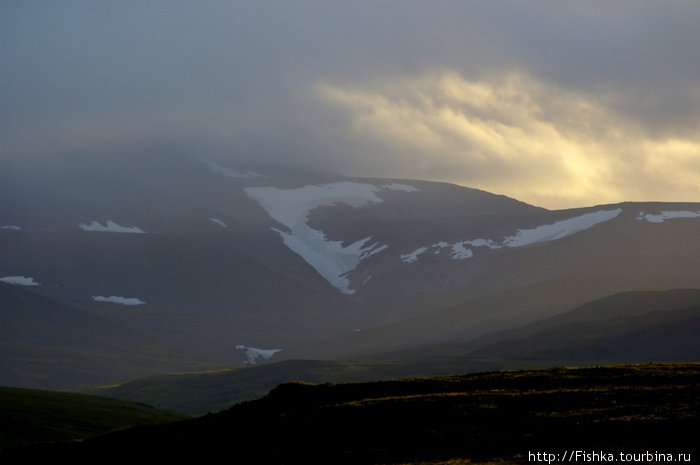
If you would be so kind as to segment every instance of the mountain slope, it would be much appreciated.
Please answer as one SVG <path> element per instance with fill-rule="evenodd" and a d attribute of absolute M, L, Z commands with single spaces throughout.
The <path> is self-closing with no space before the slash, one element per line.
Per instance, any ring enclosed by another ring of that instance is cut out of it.
<path fill-rule="evenodd" d="M 31 384 L 56 357 L 44 346 L 62 350 L 68 363 L 76 362 L 71 353 L 83 338 L 135 330 L 141 340 L 130 349 L 130 336 L 102 345 L 103 354 L 86 355 L 79 363 L 100 364 L 103 356 L 117 359 L 115 371 L 97 382 L 109 383 L 160 372 L 237 366 L 242 360 L 235 345 L 281 350 L 272 359 L 349 357 L 369 352 L 457 339 L 467 340 L 539 320 L 600 297 L 629 290 L 655 290 L 700 287 L 700 235 L 700 204 L 628 203 L 558 211 L 550 211 L 487 192 L 447 184 L 414 180 L 372 179 L 253 166 L 230 157 L 180 153 L 172 148 L 126 148 L 121 151 L 61 155 L 44 164 L 28 160 L 0 160 L 0 182 L 7 197 L 0 205 L 0 281 L 29 286 L 25 289 L 87 313 L 61 312 L 60 326 L 78 330 L 85 320 L 91 327 L 68 342 L 57 332 L 53 342 L 0 347 L 13 353 L 8 367 L 23 385 Z M 47 327 L 39 316 L 16 307 L 5 309 L 30 326 Z M 71 388 L 85 385 L 70 369 L 50 387 Z M 26 362 L 21 370 L 12 364 L 25 359 L 41 360 L 34 373 Z"/>
<path fill-rule="evenodd" d="M 80 308 L 13 285 L 0 283 L 0 368 L 0 384 L 8 386 L 43 388 L 79 388 L 105 382 L 115 382 L 152 373 L 154 366 L 166 371 L 211 367 L 211 357 L 181 345 L 181 340 L 167 327 L 148 327 L 148 319 L 127 311 L 118 313 Z"/>
<path fill-rule="evenodd" d="M 0 387 L 0 449 L 50 442 L 71 441 L 104 434 L 119 429 L 124 429 L 139 425 L 153 425 L 182 420 L 186 416 L 152 408 L 146 405 L 82 394 L 42 391 L 28 389 Z"/>
<path fill-rule="evenodd" d="M 700 359 L 700 344 L 696 338 L 700 328 L 700 290 L 677 290 L 662 292 L 632 292 L 620 294 L 589 303 L 569 312 L 514 330 L 490 336 L 501 341 L 485 345 L 467 356 L 473 358 L 495 358 L 513 360 L 556 360 L 579 361 L 593 360 L 638 361 L 654 361 L 659 360 L 694 361 Z M 484 344 L 484 341 L 473 341 L 471 345 Z"/>
<path fill-rule="evenodd" d="M 282 382 L 297 381 L 318 383 L 367 381 L 385 378 L 426 376 L 493 369 L 533 368 L 574 363 L 582 365 L 598 365 L 604 363 L 661 361 L 697 361 L 700 357 L 700 345 L 697 341 L 700 303 L 700 289 L 681 289 L 669 291 L 641 291 L 621 293 L 590 302 L 567 312 L 507 331 L 501 331 L 470 341 L 457 339 L 447 343 L 406 346 L 402 349 L 369 354 L 355 360 L 289 360 L 254 367 L 156 376 L 94 390 L 95 394 L 147 403 L 161 408 L 195 415 L 222 409 L 238 402 L 258 397 Z"/>
<path fill-rule="evenodd" d="M 479 338 L 466 337 L 459 327 L 447 341 L 390 350 L 369 355 L 369 359 L 415 359 L 433 356 L 475 361 L 547 361 L 551 363 L 573 362 L 586 363 L 663 360 L 672 361 L 697 360 L 700 355 L 696 335 L 700 302 L 700 289 L 677 289 L 665 291 L 629 291 L 594 300 L 547 318 L 506 330 L 496 331 Z M 455 313 L 444 318 L 457 318 L 461 313 Z"/>

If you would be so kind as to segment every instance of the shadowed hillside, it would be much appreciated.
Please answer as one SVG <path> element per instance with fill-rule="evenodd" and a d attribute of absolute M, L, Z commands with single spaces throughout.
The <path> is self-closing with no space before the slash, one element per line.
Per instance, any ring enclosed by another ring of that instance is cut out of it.
<path fill-rule="evenodd" d="M 243 403 L 221 413 L 158 427 L 146 427 L 115 433 L 82 443 L 42 449 L 14 451 L 23 457 L 49 455 L 53 457 L 96 458 L 107 456 L 209 459 L 243 450 L 258 463 L 322 463 L 326 464 L 431 463 L 451 459 L 491 460 L 498 459 L 526 463 L 530 452 L 565 453 L 572 450 L 597 451 L 614 454 L 647 452 L 695 454 L 694 437 L 699 425 L 697 416 L 700 384 L 700 364 L 647 364 L 643 365 L 585 368 L 556 368 L 538 371 L 494 372 L 467 375 L 335 385 L 283 384 L 260 400 Z"/>
<path fill-rule="evenodd" d="M 0 387 L 0 449 L 40 443 L 77 440 L 139 425 L 155 425 L 180 420 L 186 416 L 162 410 L 158 410 L 146 405 L 137 403 L 81 394 L 45 391 L 29 389 Z"/>
<path fill-rule="evenodd" d="M 692 362 L 700 359 L 700 346 L 697 340 L 700 321 L 700 289 L 679 289 L 666 291 L 625 292 L 587 303 L 568 312 L 508 331 L 498 332 L 473 341 L 419 346 L 406 350 L 373 354 L 353 360 L 289 360 L 256 366 L 154 376 L 139 379 L 119 385 L 99 388 L 90 391 L 99 395 L 142 402 L 169 410 L 195 415 L 221 410 L 242 401 L 260 397 L 279 384 L 288 381 L 323 383 L 357 382 L 391 378 L 419 377 L 492 370 L 530 369 L 569 365 L 584 366 L 659 361 Z"/>

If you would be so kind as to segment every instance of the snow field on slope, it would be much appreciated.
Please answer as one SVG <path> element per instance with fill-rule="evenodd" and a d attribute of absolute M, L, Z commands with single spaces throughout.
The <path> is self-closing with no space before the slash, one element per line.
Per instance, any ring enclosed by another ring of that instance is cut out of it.
<path fill-rule="evenodd" d="M 101 302 L 113 303 L 123 305 L 129 306 L 142 305 L 146 303 L 137 298 L 128 298 L 120 296 L 111 296 L 107 297 L 101 296 L 92 296 L 93 300 Z"/>
<path fill-rule="evenodd" d="M 221 220 L 217 218 L 215 218 L 209 217 L 208 219 L 212 222 L 213 222 L 220 225 L 222 227 L 227 228 L 227 225 Z"/>
<path fill-rule="evenodd" d="M 663 223 L 666 219 L 693 218 L 700 218 L 700 211 L 696 212 L 688 211 L 663 211 L 659 214 L 646 214 L 643 212 L 639 212 L 637 219 L 642 220 L 653 223 Z"/>
<path fill-rule="evenodd" d="M 345 275 L 356 268 L 360 261 L 384 250 L 389 246 L 370 242 L 371 236 L 359 240 L 345 247 L 342 246 L 342 242 L 328 240 L 323 232 L 314 229 L 307 225 L 309 212 L 321 206 L 330 206 L 341 203 L 357 208 L 372 203 L 383 202 L 377 193 L 383 190 L 392 190 L 408 192 L 418 191 L 415 187 L 402 184 L 386 184 L 380 187 L 370 184 L 347 181 L 322 185 L 309 185 L 294 189 L 280 189 L 273 187 L 253 187 L 245 188 L 247 195 L 257 201 L 273 219 L 287 227 L 288 232 L 274 228 L 282 238 L 286 246 L 299 255 L 331 284 L 346 294 L 354 294 L 356 290 L 350 289 L 350 281 Z"/>
<path fill-rule="evenodd" d="M 135 226 L 129 227 L 123 227 L 112 221 L 108 220 L 106 223 L 106 226 L 102 226 L 98 221 L 94 221 L 90 224 L 81 223 L 79 226 L 82 229 L 86 231 L 97 232 L 106 232 L 129 233 L 144 233 L 146 232 Z"/>
<path fill-rule="evenodd" d="M 264 176 L 251 170 L 239 171 L 234 170 L 230 168 L 223 166 L 207 160 L 201 160 L 205 163 L 215 172 L 224 176 L 235 178 L 264 178 Z"/>
<path fill-rule="evenodd" d="M 40 286 L 40 284 L 31 277 L 17 276 L 7 276 L 0 278 L 0 281 L 10 284 L 16 285 L 27 286 Z"/>
<path fill-rule="evenodd" d="M 623 210 L 619 208 L 612 210 L 603 210 L 556 222 L 550 225 L 545 225 L 532 229 L 520 230 L 513 236 L 507 237 L 504 241 L 504 246 L 511 247 L 519 247 L 545 241 L 549 241 L 559 239 L 579 232 L 588 229 L 597 224 L 608 221 L 618 216 Z"/>
<path fill-rule="evenodd" d="M 478 247 L 487 247 L 491 249 L 497 249 L 503 247 L 520 247 L 536 243 L 560 239 L 587 229 L 602 222 L 608 221 L 618 216 L 623 210 L 618 208 L 613 210 L 602 210 L 559 221 L 549 225 L 544 225 L 531 229 L 521 229 L 514 235 L 506 237 L 500 246 L 491 240 L 479 239 L 456 242 L 451 244 L 443 241 L 434 244 L 430 247 L 435 248 L 434 254 L 439 254 L 441 249 L 451 247 L 451 259 L 465 259 L 473 256 L 473 251 L 465 246 Z M 428 247 L 423 246 L 408 254 L 401 255 L 401 259 L 407 263 L 417 262 L 419 255 L 427 251 Z"/>

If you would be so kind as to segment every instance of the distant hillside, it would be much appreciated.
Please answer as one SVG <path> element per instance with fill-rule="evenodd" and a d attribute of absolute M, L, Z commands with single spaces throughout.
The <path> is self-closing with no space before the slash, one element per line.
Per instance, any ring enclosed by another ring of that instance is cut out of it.
<path fill-rule="evenodd" d="M 229 408 L 237 403 L 262 397 L 279 384 L 291 381 L 317 383 L 355 382 L 407 377 L 441 375 L 458 372 L 491 369 L 502 365 L 477 362 L 469 365 L 458 359 L 436 362 L 432 360 L 388 360 L 366 361 L 298 360 L 289 360 L 256 366 L 203 372 L 197 372 L 156 376 L 139 379 L 119 385 L 91 389 L 93 393 L 103 396 L 146 403 L 161 408 L 191 415 L 201 415 Z"/>
<path fill-rule="evenodd" d="M 531 453 L 569 454 L 568 450 L 615 454 L 605 461 L 619 460 L 619 453 L 669 453 L 676 462 L 680 453 L 692 458 L 698 452 L 696 436 L 699 426 L 700 364 L 647 364 L 632 366 L 584 368 L 558 368 L 536 371 L 504 372 L 333 385 L 283 384 L 261 400 L 239 404 L 224 412 L 182 422 L 117 432 L 80 443 L 25 449 L 7 453 L 6 457 L 70 459 L 133 458 L 210 461 L 242 454 L 255 463 L 276 464 L 291 463 L 322 464 L 436 463 L 449 460 L 503 460 L 528 463 Z"/>
<path fill-rule="evenodd" d="M 428 356 L 457 357 L 468 360 L 486 359 L 499 360 L 545 360 L 555 364 L 559 362 L 595 362 L 695 361 L 700 360 L 700 344 L 696 336 L 699 328 L 700 289 L 676 289 L 664 291 L 632 291 L 615 294 L 583 304 L 571 310 L 525 325 L 520 325 L 508 330 L 493 332 L 483 337 L 470 340 L 462 337 L 455 337 L 450 344 L 426 344 L 413 348 L 375 354 L 371 358 L 413 359 Z"/>
<path fill-rule="evenodd" d="M 602 360 L 633 361 L 661 361 L 665 360 L 688 361 L 700 361 L 700 343 L 697 338 L 700 333 L 700 305 L 684 309 L 656 311 L 639 316 L 614 318 L 608 321 L 588 321 L 559 326 L 548 330 L 544 330 L 522 339 L 506 340 L 490 345 L 469 354 L 472 358 L 494 358 L 512 360 L 560 360 L 579 361 Z"/>
<path fill-rule="evenodd" d="M 239 402 L 260 397 L 280 383 L 294 381 L 319 383 L 368 381 L 389 378 L 444 375 L 449 373 L 504 369 L 538 368 L 571 364 L 590 365 L 627 362 L 668 361 L 700 361 L 700 344 L 697 337 L 700 332 L 700 289 L 679 289 L 667 291 L 642 291 L 621 293 L 591 302 L 559 315 L 508 331 L 498 332 L 473 341 L 419 346 L 406 350 L 376 353 L 354 360 L 289 360 L 259 366 L 149 377 L 91 391 L 100 395 L 142 402 L 162 408 L 194 415 L 199 415 L 227 408 Z"/>
<path fill-rule="evenodd" d="M 202 355 L 197 356 L 181 343 L 170 327 L 150 323 L 141 316 L 135 316 L 127 311 L 114 312 L 97 309 L 86 309 L 35 293 L 27 288 L 0 282 L 0 385 L 44 389 L 85 387 L 101 383 L 123 381 L 127 372 L 132 378 L 151 374 L 154 362 L 167 370 L 203 369 L 213 366 Z M 183 363 L 183 355 L 189 352 L 187 361 Z"/>
<path fill-rule="evenodd" d="M 632 318 L 656 311 L 679 310 L 700 305 L 700 289 L 673 289 L 661 291 L 630 291 L 618 293 L 588 302 L 572 310 L 512 330 L 497 332 L 477 340 L 473 344 L 482 345 L 487 341 L 499 339 L 530 336 L 540 331 L 583 322 L 608 322 L 623 318 Z"/>
<path fill-rule="evenodd" d="M 147 405 L 81 394 L 0 387 L 0 449 L 4 449 L 38 443 L 78 440 L 103 434 L 119 429 L 124 429 L 139 425 L 153 425 L 166 423 L 183 419 L 183 415 L 156 409 Z"/>

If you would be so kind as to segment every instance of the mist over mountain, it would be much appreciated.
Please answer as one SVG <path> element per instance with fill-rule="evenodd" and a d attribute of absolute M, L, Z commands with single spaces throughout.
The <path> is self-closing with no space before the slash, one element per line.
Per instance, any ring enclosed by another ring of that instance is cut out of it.
<path fill-rule="evenodd" d="M 55 155 L 109 150 L 123 155 L 141 151 L 138 146 L 151 145 L 150 151 L 174 147 L 190 154 L 217 151 L 262 163 L 367 176 L 448 182 L 503 194 L 546 208 L 565 208 L 626 201 L 698 201 L 700 94 L 697 36 L 700 8 L 695 2 L 668 0 L 664 5 L 592 2 L 561 3 L 549 0 L 488 3 L 468 1 L 439 5 L 408 1 L 399 6 L 369 2 L 296 2 L 195 4 L 125 0 L 116 5 L 68 0 L 57 4 L 36 5 L 13 1 L 0 4 L 0 122 L 1 158 L 28 160 L 56 168 Z"/>

